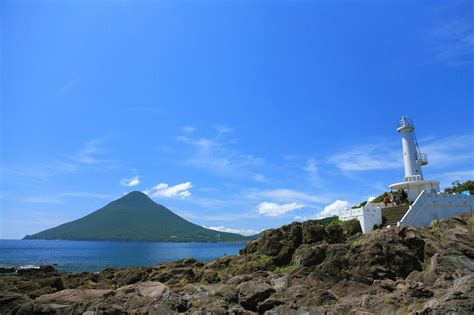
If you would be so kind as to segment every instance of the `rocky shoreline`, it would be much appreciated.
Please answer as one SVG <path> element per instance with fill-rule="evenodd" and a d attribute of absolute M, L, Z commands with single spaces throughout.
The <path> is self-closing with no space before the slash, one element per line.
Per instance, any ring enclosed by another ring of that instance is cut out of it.
<path fill-rule="evenodd" d="M 60 273 L 51 266 L 44 266 L 38 269 L 7 270 L 0 277 L 0 314 L 7 314 L 200 314 L 457 314 L 474 314 L 474 215 L 470 213 L 464 215 L 433 222 L 428 228 L 394 227 L 377 230 L 367 235 L 362 235 L 357 221 L 332 223 L 326 226 L 317 221 L 290 224 L 277 229 L 265 231 L 260 239 L 250 242 L 238 256 L 223 257 L 205 264 L 191 258 L 146 268 L 108 269 L 98 273 Z"/>

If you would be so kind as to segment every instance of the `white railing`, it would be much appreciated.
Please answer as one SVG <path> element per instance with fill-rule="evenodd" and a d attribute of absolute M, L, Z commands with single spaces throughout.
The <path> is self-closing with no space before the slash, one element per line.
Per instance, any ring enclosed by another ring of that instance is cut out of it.
<path fill-rule="evenodd" d="M 420 181 L 422 180 L 421 175 L 411 175 L 409 176 L 405 176 L 405 182 L 413 182 Z"/>
<path fill-rule="evenodd" d="M 397 125 L 398 128 L 402 128 L 409 127 L 414 128 L 413 120 L 404 118 L 405 119 L 400 120 Z"/>
<path fill-rule="evenodd" d="M 418 165 L 427 165 L 428 163 L 427 155 L 423 153 L 418 152 L 417 154 L 416 161 Z"/>

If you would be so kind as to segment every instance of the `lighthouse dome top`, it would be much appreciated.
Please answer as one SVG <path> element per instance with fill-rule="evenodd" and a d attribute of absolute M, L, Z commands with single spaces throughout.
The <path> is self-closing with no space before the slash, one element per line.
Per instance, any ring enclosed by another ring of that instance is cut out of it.
<path fill-rule="evenodd" d="M 414 129 L 414 127 L 413 120 L 409 119 L 405 116 L 402 116 L 402 119 L 398 122 L 397 129 L 398 132 L 405 131 L 413 131 Z"/>

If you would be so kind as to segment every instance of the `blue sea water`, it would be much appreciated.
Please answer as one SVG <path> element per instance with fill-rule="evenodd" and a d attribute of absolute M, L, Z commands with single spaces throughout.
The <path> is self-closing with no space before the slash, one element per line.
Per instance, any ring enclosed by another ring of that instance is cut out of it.
<path fill-rule="evenodd" d="M 48 265 L 54 265 L 57 270 L 79 272 L 84 271 L 97 272 L 109 267 L 118 268 L 144 266 L 153 266 L 158 263 L 174 261 L 186 258 L 195 258 L 201 261 L 206 262 L 225 255 L 236 255 L 246 243 L 167 243 L 143 242 L 84 241 L 41 240 L 0 240 L 0 266 L 7 267 L 18 267 Z"/>

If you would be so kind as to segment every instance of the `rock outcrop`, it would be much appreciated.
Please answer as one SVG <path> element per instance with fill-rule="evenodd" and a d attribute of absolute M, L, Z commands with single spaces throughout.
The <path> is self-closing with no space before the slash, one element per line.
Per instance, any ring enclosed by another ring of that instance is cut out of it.
<path fill-rule="evenodd" d="M 260 239 L 250 242 L 238 256 L 227 256 L 205 264 L 191 258 L 147 268 L 107 269 L 98 273 L 60 273 L 51 267 L 16 271 L 8 270 L 0 276 L 0 314 L 77 314 L 178 314 L 375 314 L 469 314 L 474 312 L 474 214 L 466 215 L 435 221 L 428 228 L 395 227 L 376 230 L 364 236 L 357 221 L 337 222 L 325 225 L 316 220 L 290 224 L 277 229 L 265 231 Z"/>

